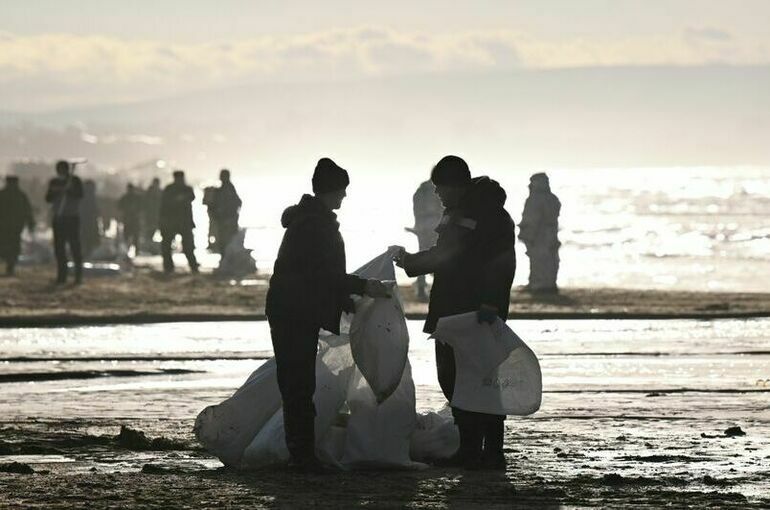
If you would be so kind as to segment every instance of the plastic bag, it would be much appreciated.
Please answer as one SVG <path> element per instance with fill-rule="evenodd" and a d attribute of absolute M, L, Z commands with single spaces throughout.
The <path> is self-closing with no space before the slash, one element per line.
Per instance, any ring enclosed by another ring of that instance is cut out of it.
<path fill-rule="evenodd" d="M 350 342 L 354 360 L 361 373 L 372 389 L 378 403 L 384 402 L 399 386 L 407 361 L 409 338 L 403 307 L 398 292 L 392 260 L 392 254 L 388 251 L 379 256 L 360 268 L 354 273 L 363 278 L 374 278 L 382 280 L 392 280 L 390 298 L 373 299 L 368 297 L 359 298 L 356 302 L 356 311 L 350 326 Z"/>
<path fill-rule="evenodd" d="M 281 397 L 277 382 L 275 359 L 271 358 L 259 367 L 231 397 L 217 405 L 206 407 L 198 416 L 193 430 L 197 438 L 208 451 L 217 456 L 226 466 L 239 467 L 245 449 L 264 426 L 281 408 Z"/>
<path fill-rule="evenodd" d="M 416 418 L 416 426 L 411 437 L 410 448 L 410 458 L 415 461 L 425 462 L 449 458 L 456 452 L 459 446 L 459 432 L 448 406 L 437 412 L 419 413 Z"/>
<path fill-rule="evenodd" d="M 372 390 L 358 369 L 355 369 L 350 381 L 347 402 L 350 409 L 350 416 L 347 425 L 344 454 L 342 460 L 343 464 L 356 467 L 383 467 L 404 466 L 419 467 L 410 460 L 410 439 L 416 424 L 415 399 L 415 389 L 408 362 L 401 380 L 395 392 L 384 402 L 378 403 Z"/>
<path fill-rule="evenodd" d="M 464 410 L 493 414 L 514 415 L 527 415 L 536 412 L 540 407 L 542 395 L 542 375 L 537 357 L 521 339 L 499 318 L 492 325 L 478 323 L 475 312 L 440 318 L 432 337 L 453 347 L 455 354 L 456 376 L 451 405 Z"/>

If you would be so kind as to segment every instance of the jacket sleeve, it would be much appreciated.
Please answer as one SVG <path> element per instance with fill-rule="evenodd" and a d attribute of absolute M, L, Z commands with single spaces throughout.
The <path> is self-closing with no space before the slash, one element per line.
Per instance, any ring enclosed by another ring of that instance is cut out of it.
<path fill-rule="evenodd" d="M 465 250 L 469 248 L 469 241 L 472 230 L 466 225 L 447 223 L 440 231 L 436 245 L 429 249 L 413 254 L 406 254 L 403 260 L 403 268 L 409 277 L 413 277 L 436 272 L 456 263 L 457 259 L 461 257 Z"/>

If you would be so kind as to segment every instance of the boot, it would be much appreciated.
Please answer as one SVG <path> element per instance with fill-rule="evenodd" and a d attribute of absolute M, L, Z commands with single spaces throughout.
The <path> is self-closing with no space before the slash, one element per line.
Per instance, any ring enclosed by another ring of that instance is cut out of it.
<path fill-rule="evenodd" d="M 503 450 L 505 425 L 504 427 L 505 416 L 489 415 L 484 418 L 483 430 L 484 432 L 484 447 L 481 460 L 481 468 L 485 470 L 498 471 L 506 471 L 506 460 Z"/>
<path fill-rule="evenodd" d="M 482 436 L 479 431 L 475 430 L 472 421 L 472 417 L 463 412 L 460 412 L 455 414 L 455 422 L 458 428 L 460 439 L 460 444 L 458 450 L 451 457 L 437 461 L 435 465 L 439 467 L 463 467 L 468 468 L 481 463 L 481 456 Z"/>

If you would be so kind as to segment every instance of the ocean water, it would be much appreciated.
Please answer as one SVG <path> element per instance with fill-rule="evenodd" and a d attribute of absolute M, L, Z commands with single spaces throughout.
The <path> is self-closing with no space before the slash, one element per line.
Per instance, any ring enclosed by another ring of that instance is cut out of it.
<path fill-rule="evenodd" d="M 718 168 L 706 167 L 574 170 L 560 169 L 549 171 L 552 188 L 563 204 L 560 221 L 561 259 L 560 286 L 743 291 L 766 291 L 770 275 L 770 168 L 745 167 Z M 359 172 L 352 171 L 348 197 L 339 213 L 351 270 L 396 243 L 415 251 L 418 242 L 404 228 L 413 224 L 411 195 L 429 171 L 370 169 Z M 247 242 L 262 271 L 270 271 L 282 236 L 280 216 L 285 207 L 296 202 L 309 188 L 310 174 L 271 172 L 269 177 L 240 177 L 236 172 L 233 179 L 244 201 L 241 222 L 248 229 Z M 530 172 L 498 168 L 473 171 L 499 180 L 508 193 L 507 209 L 518 224 L 526 195 Z M 525 285 L 529 274 L 524 245 L 518 244 L 519 267 L 514 284 Z M 202 206 L 197 209 L 199 246 L 203 246 L 207 221 Z"/>

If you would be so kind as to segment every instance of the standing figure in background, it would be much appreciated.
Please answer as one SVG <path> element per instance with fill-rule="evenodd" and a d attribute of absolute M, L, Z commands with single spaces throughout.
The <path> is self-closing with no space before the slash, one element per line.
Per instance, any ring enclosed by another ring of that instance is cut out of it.
<path fill-rule="evenodd" d="M 558 293 L 557 278 L 560 260 L 558 252 L 560 244 L 558 237 L 558 221 L 561 205 L 559 200 L 551 191 L 548 176 L 544 173 L 537 173 L 531 176 L 529 187 L 530 193 L 525 203 L 520 224 L 519 238 L 525 245 L 530 264 L 529 282 L 525 289 L 535 293 Z"/>
<path fill-rule="evenodd" d="M 99 223 L 99 214 L 96 193 L 96 183 L 91 179 L 83 181 L 83 196 L 80 207 L 80 216 L 81 220 L 80 227 L 80 232 L 83 257 L 88 258 L 91 253 L 99 246 L 101 238 Z"/>
<path fill-rule="evenodd" d="M 195 256 L 193 230 L 195 226 L 192 214 L 192 203 L 195 198 L 194 191 L 185 181 L 184 171 L 178 170 L 173 172 L 173 183 L 166 186 L 162 193 L 160 209 L 160 227 L 162 236 L 161 249 L 164 271 L 171 274 L 174 270 L 171 247 L 173 241 L 178 234 L 182 237 L 182 249 L 187 259 L 192 274 L 198 273 L 198 264 Z"/>
<path fill-rule="evenodd" d="M 151 184 L 144 193 L 142 197 L 142 225 L 144 238 L 142 243 L 145 248 L 151 250 L 154 245 L 154 235 L 159 229 L 161 197 L 162 193 L 160 186 L 160 180 L 154 177 Z"/>
<path fill-rule="evenodd" d="M 57 273 L 56 284 L 64 284 L 67 278 L 68 264 L 66 249 L 68 244 L 73 259 L 76 285 L 82 283 L 82 256 L 80 236 L 80 207 L 83 196 L 83 185 L 80 179 L 72 174 L 69 162 L 62 160 L 57 162 L 56 169 L 57 176 L 50 180 L 46 194 L 46 202 L 51 204 L 54 250 L 57 263 Z"/>
<path fill-rule="evenodd" d="M 202 204 L 206 206 L 209 224 L 207 239 L 207 249 L 210 251 L 214 251 L 217 245 L 218 233 L 218 226 L 215 211 L 216 197 L 218 190 L 218 188 L 214 186 L 206 186 L 203 191 Z"/>
<path fill-rule="evenodd" d="M 227 169 L 222 169 L 219 176 L 221 184 L 214 195 L 213 208 L 213 215 L 216 222 L 216 242 L 217 252 L 223 255 L 227 246 L 238 231 L 239 212 L 242 202 L 230 178 L 230 171 Z"/>
<path fill-rule="evenodd" d="M 123 235 L 127 249 L 133 245 L 137 254 L 139 250 L 140 242 L 142 203 L 142 197 L 133 184 L 127 184 L 126 193 L 119 199 L 118 208 L 120 212 L 123 229 Z"/>
<path fill-rule="evenodd" d="M 436 229 L 443 215 L 444 208 L 435 190 L 435 184 L 428 180 L 420 184 L 413 196 L 413 210 L 415 221 L 414 227 L 406 230 L 417 235 L 419 251 L 425 251 L 435 246 L 438 236 Z M 416 280 L 417 294 L 417 299 L 423 302 L 427 302 L 429 298 L 427 290 L 426 275 L 419 275 Z"/>
<path fill-rule="evenodd" d="M 31 233 L 34 229 L 35 223 L 31 206 L 28 197 L 19 187 L 19 181 L 17 176 L 7 176 L 5 188 L 0 191 L 0 257 L 6 262 L 6 275 L 13 276 L 21 249 L 21 235 L 25 225 Z"/>
<path fill-rule="evenodd" d="M 467 163 L 461 158 L 450 155 L 441 159 L 432 170 L 431 179 L 445 208 L 438 230 L 438 238 L 435 247 L 411 255 L 402 247 L 397 247 L 393 260 L 411 276 L 434 273 L 434 280 L 424 331 L 433 334 L 440 318 L 470 312 L 476 312 L 478 322 L 494 323 L 498 317 L 503 321 L 507 319 L 510 302 L 510 293 L 516 267 L 515 246 L 515 225 L 504 207 L 507 196 L 500 184 L 486 176 L 472 178 Z M 506 464 L 503 449 L 505 416 L 471 411 L 453 406 L 452 413 L 460 435 L 459 449 L 447 463 L 471 469 L 505 470 Z M 438 381 L 447 400 L 451 403 L 455 387 L 456 367 L 454 351 L 451 346 L 437 341 L 435 346 Z"/>

